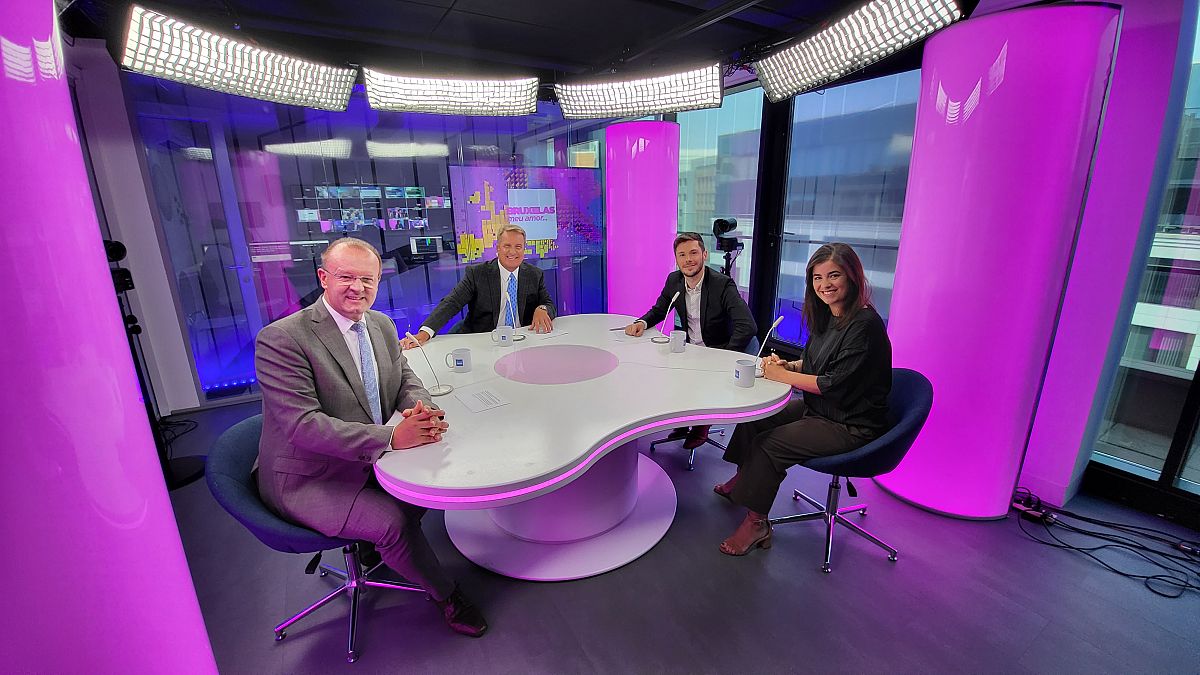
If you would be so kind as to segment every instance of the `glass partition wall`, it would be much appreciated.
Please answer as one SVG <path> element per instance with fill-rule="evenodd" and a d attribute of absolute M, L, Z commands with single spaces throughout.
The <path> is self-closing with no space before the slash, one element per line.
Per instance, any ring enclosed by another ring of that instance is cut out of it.
<path fill-rule="evenodd" d="M 1150 252 L 1142 276 L 1115 383 L 1108 398 L 1093 455 L 1093 460 L 1166 486 L 1200 494 L 1200 455 L 1195 434 L 1200 413 L 1200 381 L 1197 376 L 1200 359 L 1200 220 L 1200 63 L 1192 63 L 1176 146 Z"/>
<path fill-rule="evenodd" d="M 873 291 L 873 302 L 883 318 L 887 319 L 900 236 L 920 81 L 920 71 L 911 71 L 804 94 L 794 100 L 779 276 L 774 315 L 785 317 L 777 332 L 779 339 L 801 345 L 806 341 L 800 318 L 804 295 L 806 262 L 813 252 L 825 243 L 842 242 L 852 245 L 860 256 Z"/>
<path fill-rule="evenodd" d="M 337 237 L 354 237 L 368 241 L 384 254 L 384 273 L 374 308 L 391 316 L 401 331 L 416 331 L 440 299 L 460 280 L 465 265 L 494 257 L 495 235 L 507 223 L 522 225 L 529 232 L 526 260 L 542 268 L 560 313 L 604 311 L 603 127 L 610 121 L 565 122 L 555 105 L 541 104 L 534 115 L 509 118 L 478 118 L 377 112 L 370 109 L 360 88 L 344 113 L 332 113 L 241 98 L 128 73 L 126 83 L 146 157 L 152 195 L 200 385 L 207 400 L 250 392 L 253 386 L 253 339 L 260 327 L 314 302 L 321 292 L 316 276 L 320 250 Z M 541 205 L 549 193 L 554 198 L 552 213 L 520 214 L 510 207 Z"/>

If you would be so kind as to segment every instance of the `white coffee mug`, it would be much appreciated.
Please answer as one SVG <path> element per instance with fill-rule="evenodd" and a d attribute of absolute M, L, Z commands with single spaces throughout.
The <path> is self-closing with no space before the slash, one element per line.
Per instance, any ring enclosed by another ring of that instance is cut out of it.
<path fill-rule="evenodd" d="M 734 372 L 734 381 L 737 386 L 744 387 L 754 387 L 756 364 L 756 359 L 740 359 L 736 361 Z"/>
<path fill-rule="evenodd" d="M 502 347 L 512 346 L 513 341 L 514 329 L 510 326 L 500 326 L 493 330 L 491 334 L 492 341 Z"/>
<path fill-rule="evenodd" d="M 463 373 L 470 372 L 471 368 L 471 354 L 469 348 L 456 348 L 446 355 L 445 361 L 447 366 L 454 372 Z"/>
<path fill-rule="evenodd" d="M 670 334 L 670 351 L 677 353 L 683 352 L 685 350 L 686 332 L 681 330 L 673 330 Z"/>

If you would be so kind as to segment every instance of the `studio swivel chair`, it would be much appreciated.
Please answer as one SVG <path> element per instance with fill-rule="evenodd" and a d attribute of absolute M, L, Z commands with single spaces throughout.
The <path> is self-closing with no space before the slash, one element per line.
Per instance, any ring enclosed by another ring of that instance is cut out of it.
<path fill-rule="evenodd" d="M 712 445 L 723 452 L 727 449 L 725 445 L 720 444 L 710 437 L 705 439 L 704 443 L 697 447 L 690 450 L 690 454 L 688 460 L 687 471 L 694 471 L 695 465 L 696 450 L 706 444 Z M 755 335 L 743 351 L 743 353 L 754 355 L 758 353 L 759 349 L 761 343 Z M 649 446 L 649 452 L 654 453 L 657 446 L 662 444 L 680 442 L 685 439 L 673 439 L 664 437 L 651 442 Z M 725 436 L 726 430 L 724 427 L 715 431 L 718 435 Z"/>
<path fill-rule="evenodd" d="M 305 571 L 311 574 L 319 568 L 321 577 L 332 575 L 342 581 L 334 590 L 299 613 L 277 625 L 274 630 L 276 642 L 284 639 L 290 626 L 345 593 L 350 602 L 347 661 L 353 663 L 359 655 L 355 645 L 358 614 L 362 595 L 367 587 L 409 591 L 425 593 L 424 589 L 414 585 L 374 579 L 371 574 L 383 566 L 380 562 L 367 571 L 362 568 L 358 541 L 329 537 L 285 520 L 271 512 L 260 498 L 256 483 L 251 473 L 257 455 L 262 426 L 262 415 L 257 415 L 238 423 L 223 433 L 214 444 L 207 458 L 206 473 L 208 485 L 217 502 L 262 542 L 275 550 L 290 553 L 316 553 Z M 341 547 L 345 563 L 345 570 L 320 564 L 320 552 Z"/>
<path fill-rule="evenodd" d="M 805 513 L 770 519 L 772 525 L 811 520 L 823 520 L 825 524 L 825 555 L 821 570 L 827 573 L 831 572 L 831 554 L 835 524 L 841 524 L 887 551 L 889 560 L 896 562 L 898 551 L 843 515 L 855 511 L 865 517 L 868 506 L 861 504 L 839 508 L 841 481 L 845 479 L 847 491 L 852 498 L 858 496 L 849 478 L 870 478 L 891 472 L 899 464 L 917 437 L 931 410 L 933 399 L 933 388 L 928 379 L 916 371 L 897 368 L 893 370 L 892 388 L 888 400 L 890 417 L 896 421 L 889 431 L 873 441 L 857 449 L 841 454 L 809 460 L 799 465 L 831 476 L 825 505 L 798 490 L 793 491 L 793 500 L 804 500 L 818 510 Z"/>

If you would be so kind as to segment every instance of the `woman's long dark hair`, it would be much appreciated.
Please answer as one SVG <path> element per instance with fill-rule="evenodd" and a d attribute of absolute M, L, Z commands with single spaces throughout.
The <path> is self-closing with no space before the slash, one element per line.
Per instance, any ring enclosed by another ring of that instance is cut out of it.
<path fill-rule="evenodd" d="M 843 270 L 849 283 L 843 314 L 837 318 L 837 323 L 840 327 L 850 321 L 857 312 L 865 306 L 870 306 L 870 287 L 866 279 L 861 261 L 852 247 L 844 243 L 823 244 L 810 258 L 806 270 L 806 284 L 803 309 L 804 322 L 810 333 L 824 333 L 830 326 L 833 316 L 829 306 L 817 296 L 813 286 L 813 271 L 816 266 L 831 260 Z"/>

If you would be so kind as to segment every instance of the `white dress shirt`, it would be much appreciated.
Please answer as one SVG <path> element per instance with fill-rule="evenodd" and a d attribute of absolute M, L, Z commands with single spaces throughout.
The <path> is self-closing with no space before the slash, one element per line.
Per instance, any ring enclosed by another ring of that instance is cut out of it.
<path fill-rule="evenodd" d="M 693 288 L 686 276 L 684 277 L 685 295 L 685 304 L 688 316 L 687 325 L 688 338 L 690 342 L 699 346 L 705 346 L 703 340 L 701 326 L 700 308 L 702 287 L 705 273 L 703 267 Z"/>
<path fill-rule="evenodd" d="M 355 363 L 357 373 L 359 373 L 361 383 L 361 356 L 359 348 L 358 335 L 351 328 L 355 322 L 336 311 L 322 294 L 322 301 L 337 325 Z M 373 352 L 377 382 L 382 384 L 379 375 L 379 356 Z M 385 447 L 381 448 L 379 453 L 375 454 L 375 459 L 381 457 L 386 451 L 391 449 L 390 439 Z M 385 425 L 390 431 L 395 425 Z M 370 335 L 368 329 L 367 334 L 370 343 Z M 383 402 L 381 399 L 380 404 L 382 409 Z M 365 313 L 363 320 L 365 328 Z M 380 394 L 384 394 L 381 389 Z"/>
<path fill-rule="evenodd" d="M 359 373 L 361 382 L 361 371 L 362 367 L 358 335 L 351 328 L 355 322 L 336 311 L 322 294 L 322 301 L 337 325 L 342 335 L 355 363 L 357 373 Z M 379 357 L 375 355 L 376 382 L 380 382 L 379 375 Z M 368 330 L 368 340 L 370 343 L 370 335 Z M 363 321 L 365 326 L 365 313 Z"/>
<path fill-rule="evenodd" d="M 516 271 L 510 272 L 502 265 L 498 263 L 497 266 L 499 270 L 500 280 L 501 306 L 496 327 L 504 326 L 507 309 L 510 299 L 508 293 L 509 276 L 514 277 L 519 284 L 519 276 Z M 515 294 L 512 300 L 514 304 L 513 310 L 514 316 L 514 329 L 521 326 L 521 318 L 519 310 L 519 303 L 516 298 L 520 296 Z M 519 286 L 516 291 L 519 293 Z"/>

